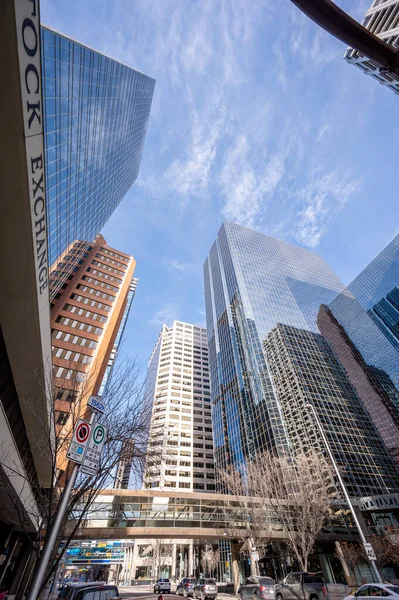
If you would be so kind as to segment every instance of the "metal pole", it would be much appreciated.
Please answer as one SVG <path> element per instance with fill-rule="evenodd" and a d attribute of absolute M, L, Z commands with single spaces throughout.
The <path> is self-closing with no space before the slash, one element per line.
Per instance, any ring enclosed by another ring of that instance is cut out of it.
<path fill-rule="evenodd" d="M 67 508 L 69 499 L 78 475 L 80 464 L 75 464 L 70 478 L 66 486 L 63 491 L 57 512 L 49 537 L 45 545 L 42 555 L 40 556 L 38 568 L 35 574 L 27 600 L 36 600 L 39 594 L 40 587 L 46 571 L 51 554 L 51 553 L 56 542 L 60 527 Z M 90 420 L 90 424 L 93 424 L 96 418 L 96 412 L 92 411 Z"/>
<path fill-rule="evenodd" d="M 70 495 L 74 486 L 79 469 L 79 465 L 75 465 L 70 478 L 66 486 L 63 491 L 56 517 L 49 537 L 39 561 L 39 565 L 33 580 L 27 600 L 35 600 L 38 596 L 41 584 L 44 577 L 51 554 L 51 553 L 56 542 L 57 537 L 68 503 Z"/>
<path fill-rule="evenodd" d="M 314 408 L 311 404 L 306 404 L 304 407 L 311 411 L 315 420 L 327 451 L 335 471 L 346 500 L 359 533 L 359 535 L 363 544 L 367 544 L 367 541 L 365 537 L 359 521 L 343 480 L 327 439 L 320 421 Z M 370 560 L 373 569 L 379 583 L 383 583 L 383 580 L 378 569 L 375 560 Z"/>

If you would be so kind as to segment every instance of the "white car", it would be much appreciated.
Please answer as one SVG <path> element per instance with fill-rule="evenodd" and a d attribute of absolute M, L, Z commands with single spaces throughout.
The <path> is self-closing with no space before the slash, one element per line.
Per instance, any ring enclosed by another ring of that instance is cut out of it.
<path fill-rule="evenodd" d="M 370 583 L 361 586 L 354 594 L 348 596 L 343 600 L 356 600 L 357 598 L 361 598 L 365 600 L 373 599 L 379 597 L 389 598 L 392 600 L 399 600 L 399 585 L 391 584 Z"/>

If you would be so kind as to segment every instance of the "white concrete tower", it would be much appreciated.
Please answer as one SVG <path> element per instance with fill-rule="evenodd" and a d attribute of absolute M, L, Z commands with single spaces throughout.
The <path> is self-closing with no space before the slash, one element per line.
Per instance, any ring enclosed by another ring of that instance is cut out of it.
<path fill-rule="evenodd" d="M 399 44 L 399 0 L 373 0 L 362 22 L 363 26 L 385 42 L 393 46 L 397 49 Z M 377 64 L 367 57 L 360 54 L 352 48 L 348 48 L 344 56 L 347 61 L 362 70 L 365 74 L 370 75 L 382 84 L 399 94 L 399 78 L 396 74 L 380 70 Z"/>
<path fill-rule="evenodd" d="M 149 442 L 149 453 L 151 457 L 147 466 L 144 482 L 144 488 L 168 490 L 191 490 L 195 492 L 209 492 L 215 490 L 215 479 L 210 398 L 210 385 L 206 329 L 175 320 L 172 327 L 163 326 L 148 365 L 148 382 L 153 399 L 153 406 Z"/>

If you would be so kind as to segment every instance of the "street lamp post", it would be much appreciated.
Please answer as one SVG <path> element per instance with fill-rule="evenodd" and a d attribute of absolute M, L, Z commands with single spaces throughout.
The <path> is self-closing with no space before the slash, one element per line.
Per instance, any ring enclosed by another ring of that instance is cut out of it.
<path fill-rule="evenodd" d="M 336 474 L 346 500 L 352 514 L 353 519 L 356 525 L 362 542 L 366 549 L 369 545 L 365 537 L 359 521 L 343 480 L 340 473 L 339 469 L 332 452 L 320 421 L 314 408 L 311 404 L 307 403 L 305 406 L 312 414 L 318 428 L 325 447 L 327 451 Z M 378 569 L 375 559 L 369 559 L 378 582 L 382 584 L 383 580 Z"/>

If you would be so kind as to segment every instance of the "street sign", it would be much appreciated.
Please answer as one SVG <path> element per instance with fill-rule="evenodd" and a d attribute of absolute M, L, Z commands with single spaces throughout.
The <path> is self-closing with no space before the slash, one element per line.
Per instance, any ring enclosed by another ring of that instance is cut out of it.
<path fill-rule="evenodd" d="M 72 439 L 67 452 L 67 458 L 77 463 L 82 463 L 85 448 L 87 446 L 90 435 L 92 429 L 92 425 L 80 418 L 74 430 Z"/>
<path fill-rule="evenodd" d="M 256 549 L 252 549 L 254 550 L 251 550 L 251 556 L 254 561 L 259 561 L 259 554 L 257 550 Z"/>
<path fill-rule="evenodd" d="M 91 435 L 85 450 L 83 463 L 81 469 L 82 472 L 89 475 L 95 475 L 99 468 L 100 464 L 101 452 L 107 436 L 107 428 L 103 425 L 97 422 L 92 428 Z"/>
<path fill-rule="evenodd" d="M 88 401 L 87 404 L 91 409 L 99 413 L 104 413 L 105 409 L 105 404 L 101 399 L 99 396 L 90 396 Z"/>
<path fill-rule="evenodd" d="M 363 544 L 368 560 L 370 561 L 374 561 L 376 560 L 376 556 L 371 544 L 369 543 L 365 543 Z"/>

